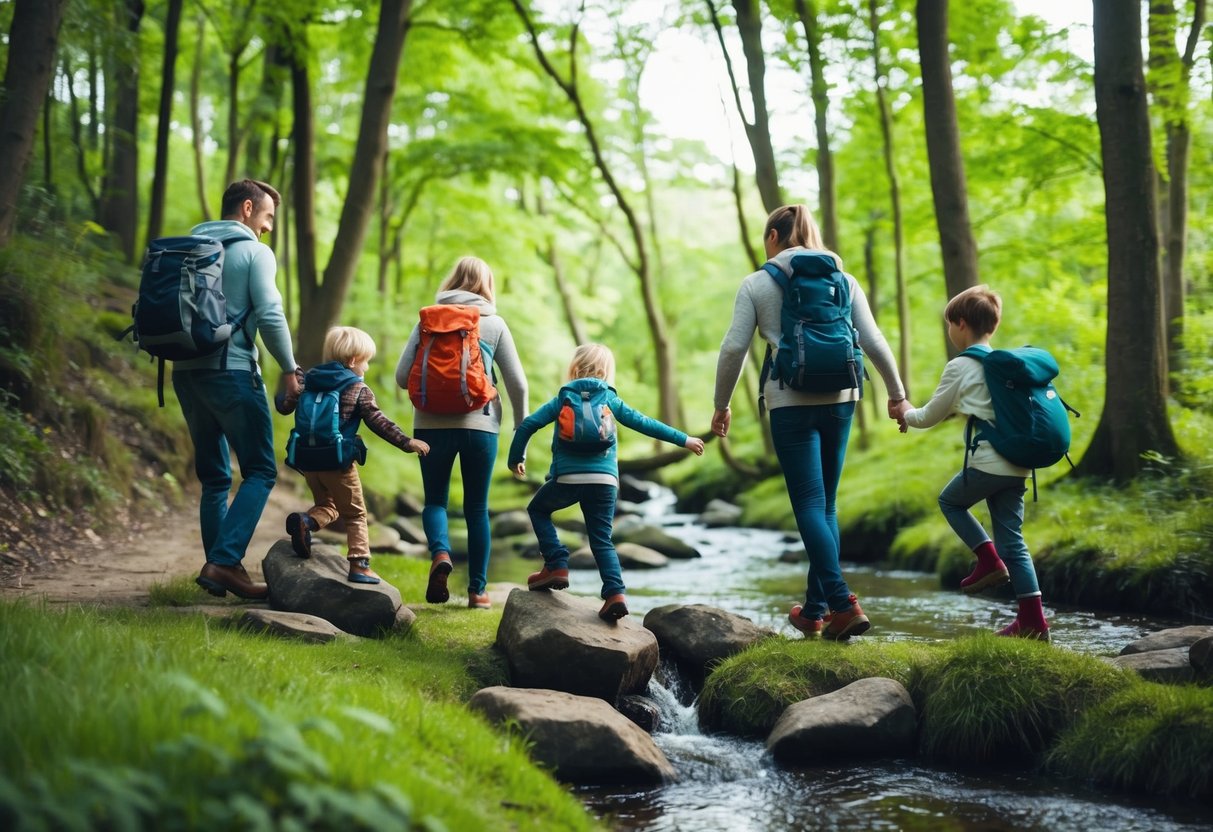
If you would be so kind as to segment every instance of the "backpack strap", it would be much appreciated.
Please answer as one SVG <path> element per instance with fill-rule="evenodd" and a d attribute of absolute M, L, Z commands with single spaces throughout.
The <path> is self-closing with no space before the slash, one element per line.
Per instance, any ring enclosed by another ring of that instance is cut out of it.
<path fill-rule="evenodd" d="M 162 356 L 158 358 L 157 385 L 157 390 L 158 404 L 161 408 L 165 407 L 164 390 L 165 366 L 165 360 Z"/>
<path fill-rule="evenodd" d="M 758 390 L 758 399 L 759 419 L 763 418 L 766 411 L 765 404 L 765 384 L 770 379 L 773 363 L 773 352 L 771 346 L 768 342 L 761 369 Z M 790 286 L 790 282 L 787 275 L 774 262 L 768 261 L 761 267 L 776 283 L 785 297 Z"/>

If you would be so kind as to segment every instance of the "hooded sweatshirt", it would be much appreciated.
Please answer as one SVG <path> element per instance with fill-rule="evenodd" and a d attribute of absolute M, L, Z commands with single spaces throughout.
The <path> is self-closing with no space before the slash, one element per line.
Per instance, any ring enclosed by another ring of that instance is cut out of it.
<path fill-rule="evenodd" d="M 488 348 L 492 355 L 492 361 L 498 372 L 498 381 L 504 384 L 509 398 L 516 428 L 528 411 L 528 390 L 526 378 L 510 331 L 504 320 L 497 314 L 495 306 L 480 295 L 462 290 L 449 290 L 437 293 L 436 303 L 475 306 L 480 312 L 480 339 Z M 415 410 L 414 430 L 448 428 L 478 430 L 498 434 L 502 420 L 502 397 L 498 396 L 490 402 L 488 415 L 480 409 L 464 414 L 436 414 Z M 403 350 L 396 369 L 396 381 L 399 386 L 406 389 L 410 372 L 417 358 L 420 341 L 420 323 L 414 327 Z"/>
<path fill-rule="evenodd" d="M 781 335 L 781 312 L 783 292 L 773 278 L 762 269 L 744 278 L 736 296 L 732 323 L 722 342 L 718 360 L 713 406 L 719 411 L 727 408 L 741 374 L 755 329 L 773 350 L 777 348 Z M 893 354 L 872 316 L 865 294 L 853 276 L 845 274 L 850 291 L 852 323 L 858 333 L 859 343 L 867 359 L 883 379 L 889 398 L 899 399 L 905 396 Z M 824 393 L 809 393 L 781 387 L 777 379 L 768 379 L 764 391 L 767 410 L 790 406 L 834 404 L 858 400 L 860 396 L 858 389 Z M 789 274 L 791 257 L 808 250 L 802 247 L 792 247 L 779 253 L 769 261 Z"/>
<path fill-rule="evenodd" d="M 227 349 L 226 369 L 249 370 L 259 373 L 256 337 L 259 331 L 267 349 L 284 372 L 291 372 L 296 368 L 289 328 L 283 310 L 281 296 L 275 284 L 276 259 L 272 250 L 260 241 L 249 227 L 234 219 L 203 222 L 190 230 L 193 235 L 211 237 L 221 242 L 236 240 L 225 248 L 223 275 L 223 288 L 229 317 L 236 318 L 251 307 L 251 312 L 242 329 L 233 334 Z M 219 352 L 192 360 L 174 362 L 174 370 L 222 369 L 223 353 Z"/>
<path fill-rule="evenodd" d="M 572 477 L 579 482 L 600 482 L 618 485 L 617 441 L 604 451 L 592 454 L 567 451 L 562 447 L 554 430 L 552 444 L 552 461 L 548 476 L 553 479 Z M 644 414 L 627 405 L 602 378 L 580 378 L 569 382 L 564 386 L 579 393 L 609 390 L 611 395 L 605 401 L 615 418 L 616 422 L 653 438 L 679 446 L 685 446 L 688 435 Z M 512 441 L 508 457 L 508 464 L 511 469 L 520 462 L 524 462 L 527 444 L 534 433 L 557 419 L 562 398 L 558 395 L 524 419 L 517 429 Z M 581 477 L 577 475 L 605 475 L 605 478 Z"/>
<path fill-rule="evenodd" d="M 357 374 L 339 362 L 335 361 L 317 365 L 302 377 L 303 394 L 341 389 L 339 416 L 339 423 L 345 426 L 351 419 L 356 420 L 350 432 L 357 432 L 357 422 L 363 423 L 378 436 L 401 450 L 405 450 L 410 437 L 379 409 L 373 392 Z M 276 409 L 284 415 L 294 412 L 298 403 L 298 396 L 284 394 L 275 400 Z"/>

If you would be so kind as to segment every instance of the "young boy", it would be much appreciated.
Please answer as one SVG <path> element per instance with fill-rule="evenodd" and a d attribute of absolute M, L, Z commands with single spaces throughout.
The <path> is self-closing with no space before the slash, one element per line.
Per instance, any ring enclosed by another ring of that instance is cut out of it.
<path fill-rule="evenodd" d="M 626 405 L 614 390 L 615 361 L 612 352 L 600 343 L 577 346 L 568 369 L 568 381 L 561 393 L 524 419 L 517 429 L 509 451 L 508 466 L 518 479 L 525 478 L 525 449 L 533 433 L 551 422 L 559 423 L 552 443 L 552 462 L 547 480 L 527 506 L 546 565 L 528 577 L 529 590 L 556 590 L 568 588 L 568 550 L 561 542 L 550 516 L 556 511 L 579 502 L 581 506 L 591 547 L 603 584 L 601 595 L 605 602 L 597 615 L 611 624 L 628 614 L 620 564 L 611 536 L 618 488 L 618 469 L 614 426 L 615 420 L 650 437 L 691 449 L 696 455 L 703 455 L 704 442 L 646 416 Z M 578 423 L 594 422 L 594 436 L 576 435 Z M 576 400 L 578 414 L 569 409 L 569 401 Z"/>
<path fill-rule="evenodd" d="M 340 389 L 339 423 L 346 426 L 354 419 L 351 435 L 360 421 L 383 439 L 402 450 L 424 456 L 430 450 L 427 443 L 409 437 L 378 408 L 373 391 L 362 381 L 377 348 L 370 335 L 356 328 L 338 326 L 327 331 L 323 348 L 323 362 L 305 374 L 297 368 L 304 389 L 300 395 L 287 394 L 275 403 L 279 413 L 288 414 L 295 410 L 301 395 Z M 352 463 L 342 470 L 302 471 L 311 490 L 315 505 L 305 513 L 292 513 L 286 517 L 286 530 L 291 538 L 293 549 L 300 557 L 307 558 L 311 552 L 311 534 L 341 517 L 346 525 L 349 567 L 348 582 L 376 584 L 381 580 L 371 569 L 366 510 L 357 466 Z"/>
<path fill-rule="evenodd" d="M 978 562 L 970 575 L 961 581 L 962 592 L 973 593 L 1010 581 L 1018 601 L 1018 615 L 1012 623 L 998 631 L 999 635 L 1049 640 L 1049 629 L 1042 609 L 1041 594 L 1033 562 L 1022 533 L 1025 481 L 1031 472 L 1004 459 L 988 442 L 980 441 L 968 458 L 968 467 L 953 478 L 939 495 L 939 504 L 945 518 L 964 543 L 974 551 Z M 994 412 L 981 360 L 959 355 L 946 364 L 939 384 L 928 404 L 915 410 L 907 400 L 890 407 L 890 415 L 897 419 L 903 433 L 909 427 L 928 429 L 953 413 L 993 422 Z M 1001 298 L 984 284 L 963 291 L 949 301 L 944 313 L 949 341 L 960 351 L 976 346 L 987 352 L 1001 318 Z M 985 499 L 994 529 L 994 544 L 969 509 Z"/>

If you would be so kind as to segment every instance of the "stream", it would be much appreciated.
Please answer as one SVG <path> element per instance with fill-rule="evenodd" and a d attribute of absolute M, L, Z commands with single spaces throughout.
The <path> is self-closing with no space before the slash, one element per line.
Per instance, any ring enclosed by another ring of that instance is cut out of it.
<path fill-rule="evenodd" d="M 877 830 L 1026 831 L 1213 830 L 1213 808 L 1193 802 L 1165 801 L 1090 789 L 1037 774 L 996 771 L 957 771 L 904 760 L 793 769 L 776 766 L 761 742 L 699 731 L 695 703 L 676 673 L 661 666 L 647 692 L 659 705 L 662 728 L 653 737 L 680 775 L 677 783 L 645 788 L 577 788 L 574 794 L 615 830 L 699 832 L 791 832 L 830 829 Z M 706 528 L 696 516 L 675 513 L 676 496 L 668 489 L 652 486 L 649 499 L 638 506 L 646 520 L 698 548 L 702 558 L 672 561 L 664 569 L 624 569 L 630 613 L 639 620 L 651 609 L 668 604 L 707 604 L 731 611 L 789 636 L 800 637 L 786 620 L 788 608 L 803 599 L 807 561 L 781 563 L 779 554 L 799 546 L 799 539 L 778 531 L 738 528 Z M 873 624 L 863 639 L 935 641 L 1000 628 L 1014 617 L 1014 602 L 941 590 L 936 575 L 848 564 L 843 571 Z M 1058 648 L 1110 656 L 1145 633 L 1180 624 L 1151 617 L 1079 610 L 1051 604 L 1045 598 L 1053 642 Z M 600 583 L 594 570 L 571 572 L 572 593 L 594 595 Z"/>

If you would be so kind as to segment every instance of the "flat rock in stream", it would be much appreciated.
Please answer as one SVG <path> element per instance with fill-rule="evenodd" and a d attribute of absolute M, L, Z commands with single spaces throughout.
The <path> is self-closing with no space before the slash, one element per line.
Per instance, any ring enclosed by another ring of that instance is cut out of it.
<path fill-rule="evenodd" d="M 781 764 L 815 764 L 827 761 L 833 764 L 849 758 L 894 757 L 910 755 L 916 746 L 917 719 L 912 698 L 901 683 L 889 678 L 864 678 L 856 681 L 838 690 L 795 703 L 786 708 L 769 735 L 765 746 Z"/>
<path fill-rule="evenodd" d="M 616 543 L 631 543 L 646 547 L 674 559 L 691 559 L 701 557 L 701 553 L 691 545 L 658 527 L 649 525 L 641 525 L 630 527 L 616 527 L 613 536 Z"/>
<path fill-rule="evenodd" d="M 1121 651 L 1120 655 L 1125 655 L 1183 647 L 1189 647 L 1203 638 L 1213 637 L 1213 626 L 1205 625 L 1192 625 L 1183 627 L 1165 629 L 1151 633 L 1125 646 Z"/>
<path fill-rule="evenodd" d="M 1120 655 L 1108 659 L 1109 663 L 1121 668 L 1133 670 L 1146 679 L 1157 682 L 1174 684 L 1194 681 L 1196 674 L 1189 658 L 1190 647 L 1181 646 Z"/>
<path fill-rule="evenodd" d="M 617 543 L 615 547 L 622 569 L 649 569 L 665 567 L 669 564 L 669 558 L 659 552 L 634 543 Z M 573 569 L 595 569 L 597 564 L 590 546 L 584 546 L 570 553 L 569 567 Z"/>

